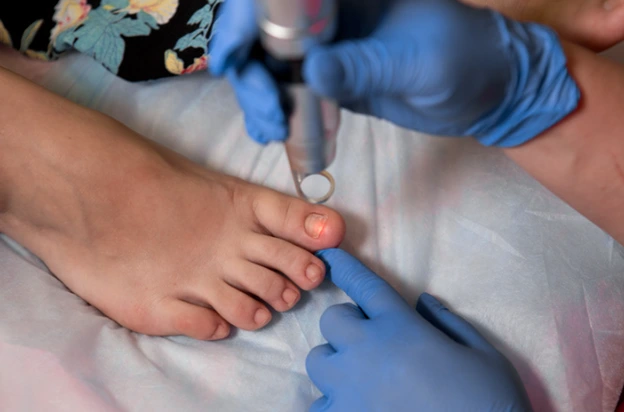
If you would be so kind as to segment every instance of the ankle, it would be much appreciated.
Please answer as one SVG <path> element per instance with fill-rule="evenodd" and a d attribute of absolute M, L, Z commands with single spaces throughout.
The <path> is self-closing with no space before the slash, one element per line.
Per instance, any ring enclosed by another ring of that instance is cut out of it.
<path fill-rule="evenodd" d="M 9 177 L 8 173 L 3 165 L 6 165 L 2 156 L 0 156 L 0 233 L 4 233 L 6 229 L 9 216 L 10 208 L 10 184 Z"/>
<path fill-rule="evenodd" d="M 8 223 L 12 207 L 11 206 L 11 200 L 13 196 L 13 190 L 14 184 L 8 170 L 9 168 L 7 164 L 7 156 L 2 156 L 2 152 L 5 150 L 0 141 L 0 233 L 6 233 Z"/>

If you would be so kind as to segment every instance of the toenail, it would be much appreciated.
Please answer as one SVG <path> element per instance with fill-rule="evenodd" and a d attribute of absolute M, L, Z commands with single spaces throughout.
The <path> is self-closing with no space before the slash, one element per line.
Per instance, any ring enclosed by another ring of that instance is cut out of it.
<path fill-rule="evenodd" d="M 228 329 L 227 326 L 221 323 L 221 325 L 220 323 L 212 336 L 212 339 L 221 339 L 226 337 L 228 333 Z"/>
<path fill-rule="evenodd" d="M 291 289 L 285 289 L 282 295 L 283 300 L 289 305 L 291 305 L 295 303 L 295 302 L 298 298 L 298 293 L 295 291 Z"/>
<path fill-rule="evenodd" d="M 321 278 L 322 274 L 322 269 L 317 265 L 313 263 L 306 268 L 306 277 L 312 282 L 316 282 Z"/>
<path fill-rule="evenodd" d="M 254 321 L 256 324 L 261 326 L 267 323 L 270 317 L 270 316 L 269 312 L 265 309 L 258 309 L 255 314 L 254 317 Z"/>
<path fill-rule="evenodd" d="M 311 237 L 317 239 L 322 233 L 328 218 L 326 215 L 322 215 L 314 213 L 311 214 L 306 217 L 305 224 L 304 223 L 306 233 Z"/>

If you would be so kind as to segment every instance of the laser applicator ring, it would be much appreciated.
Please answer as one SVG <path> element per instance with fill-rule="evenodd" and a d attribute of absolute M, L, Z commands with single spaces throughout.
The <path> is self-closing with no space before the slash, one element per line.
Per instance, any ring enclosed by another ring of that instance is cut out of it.
<path fill-rule="evenodd" d="M 310 174 L 306 176 L 296 176 L 295 182 L 296 190 L 299 197 L 306 200 L 308 202 L 314 204 L 320 204 L 324 203 L 331 198 L 334 192 L 335 188 L 335 181 L 333 177 L 330 173 L 325 170 L 314 174 Z M 318 197 L 308 197 L 303 191 L 301 187 L 302 182 L 308 177 L 317 175 L 323 176 L 329 184 L 329 188 L 325 195 Z"/>
<path fill-rule="evenodd" d="M 298 196 L 311 203 L 324 203 L 334 194 L 335 182 L 333 176 L 326 171 L 334 160 L 336 152 L 336 138 L 340 124 L 340 109 L 336 102 L 319 96 L 310 90 L 303 78 L 302 67 L 306 56 L 313 47 L 330 43 L 334 40 L 337 30 L 338 0 L 256 0 L 257 10 L 256 16 L 260 37 L 260 45 L 262 50 L 258 51 L 265 66 L 276 81 L 282 91 L 281 95 L 288 117 L 288 135 L 285 141 L 285 149 Z M 306 196 L 301 187 L 303 180 L 312 175 L 322 175 L 329 183 L 330 189 L 324 196 L 316 197 Z"/>

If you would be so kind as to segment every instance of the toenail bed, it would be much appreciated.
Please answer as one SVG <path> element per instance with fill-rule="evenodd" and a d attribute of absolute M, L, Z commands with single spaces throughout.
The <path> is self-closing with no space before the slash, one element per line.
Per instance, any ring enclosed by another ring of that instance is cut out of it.
<path fill-rule="evenodd" d="M 328 205 L 344 214 L 349 229 L 343 246 L 381 274 L 412 303 L 422 291 L 431 292 L 473 323 L 515 363 L 537 411 L 614 411 L 624 382 L 624 249 L 533 180 L 497 150 L 484 148 L 470 141 L 433 138 L 399 129 L 390 124 L 345 113 L 339 138 L 337 159 L 330 170 L 336 180 L 336 192 Z M 180 337 L 162 338 L 143 336 L 124 329 L 70 292 L 35 259 L 6 237 L 0 248 L 0 410 L 91 411 L 304 411 L 319 394 L 305 374 L 304 359 L 310 348 L 323 342 L 317 322 L 326 307 L 349 299 L 329 283 L 304 296 L 295 310 L 275 316 L 270 326 L 258 332 L 235 331 L 230 339 L 219 342 L 202 342 Z M 107 113 L 141 133 L 209 167 L 294 195 L 294 189 L 285 154 L 281 146 L 259 147 L 245 136 L 242 117 L 227 83 L 201 75 L 143 84 L 130 84 L 116 79 L 87 57 L 73 55 L 28 74 L 46 87 L 79 103 Z"/>

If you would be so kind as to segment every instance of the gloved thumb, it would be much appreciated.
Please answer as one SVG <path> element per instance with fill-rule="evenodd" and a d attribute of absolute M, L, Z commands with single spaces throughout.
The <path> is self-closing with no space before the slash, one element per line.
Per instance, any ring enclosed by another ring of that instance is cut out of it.
<path fill-rule="evenodd" d="M 365 39 L 353 41 L 345 41 L 334 45 L 315 48 L 309 53 L 304 64 L 303 72 L 305 80 L 316 93 L 329 98 L 343 102 L 354 101 L 373 96 L 404 93 L 407 87 L 412 88 L 417 71 L 416 58 L 417 48 L 412 45 L 408 48 L 403 44 L 373 36 Z M 400 68 L 405 65 L 409 67 L 408 71 Z"/>
<path fill-rule="evenodd" d="M 229 68 L 241 66 L 247 58 L 258 35 L 258 29 L 255 20 L 255 4 L 253 0 L 228 0 L 219 11 L 213 29 L 214 37 L 209 44 L 210 62 L 209 69 L 214 76 L 223 76 Z"/>
<path fill-rule="evenodd" d="M 471 324 L 459 316 L 453 313 L 435 298 L 427 293 L 423 293 L 419 298 L 416 306 L 416 310 L 423 318 L 452 339 L 459 343 L 472 348 L 490 352 L 496 350 Z"/>

